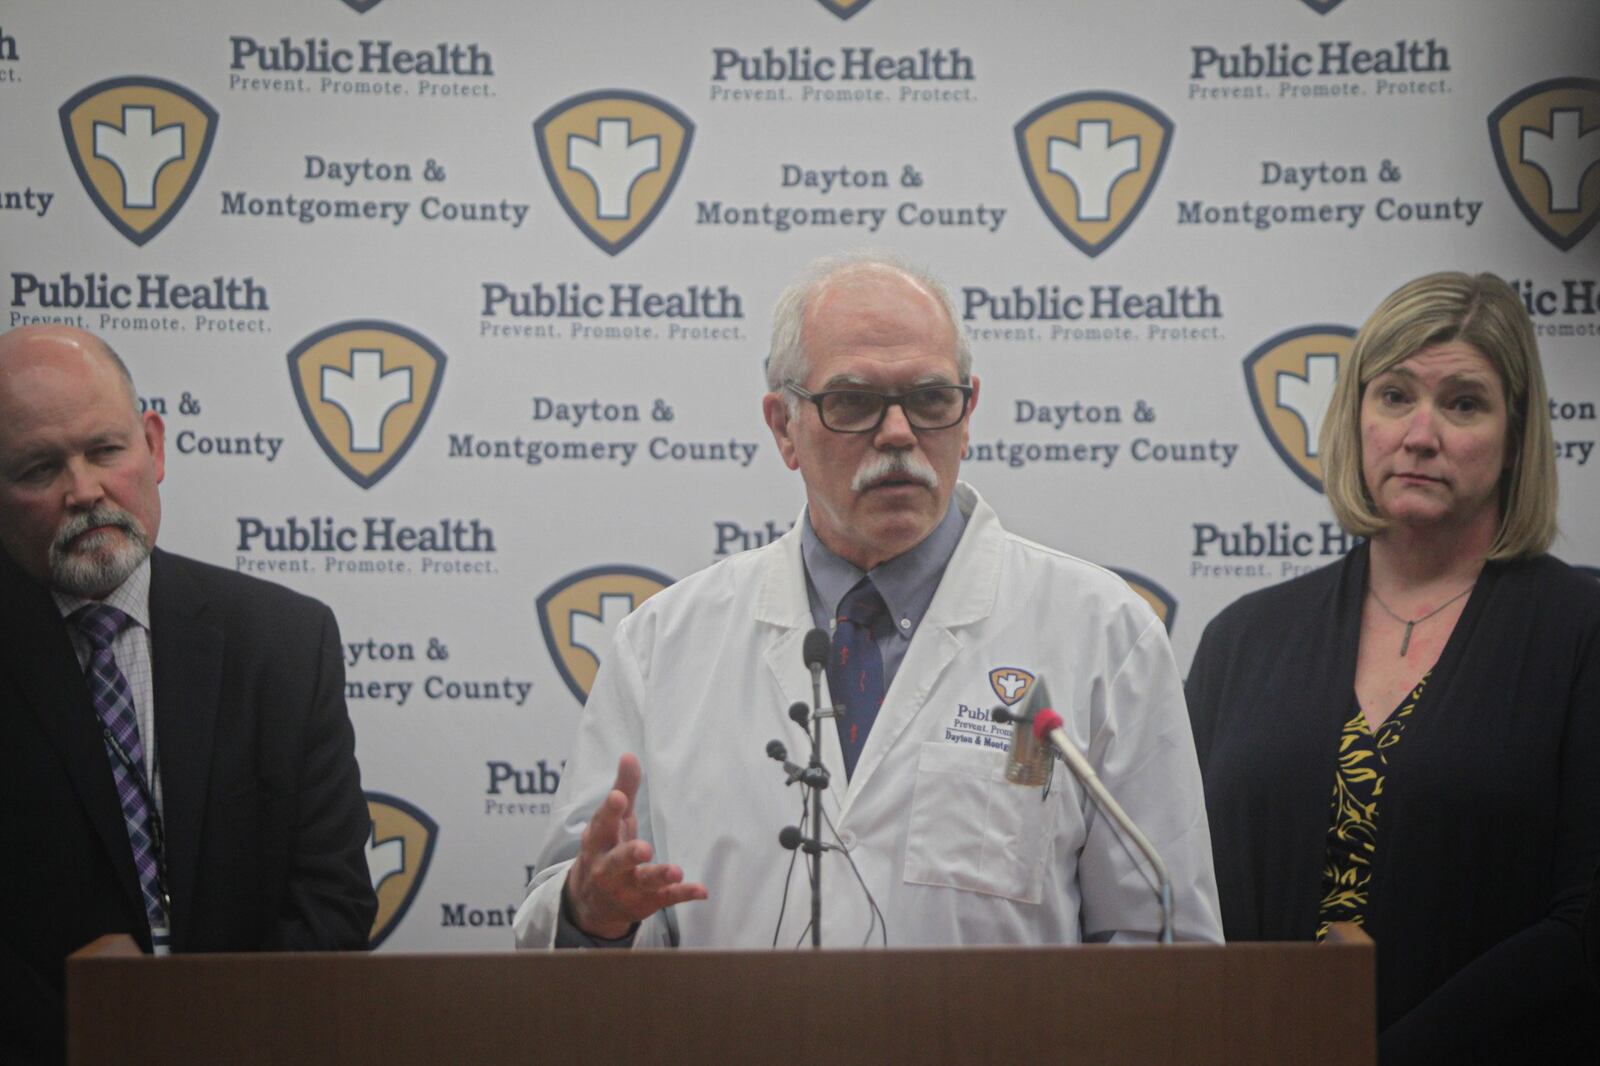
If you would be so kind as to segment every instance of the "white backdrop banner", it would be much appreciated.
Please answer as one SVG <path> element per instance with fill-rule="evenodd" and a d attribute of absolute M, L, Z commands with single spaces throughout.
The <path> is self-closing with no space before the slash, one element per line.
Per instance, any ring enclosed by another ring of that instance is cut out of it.
<path fill-rule="evenodd" d="M 7 326 L 64 320 L 99 333 L 123 354 L 169 431 L 164 546 L 297 588 L 331 603 L 344 631 L 349 702 L 375 825 L 369 855 L 382 906 L 373 939 L 387 949 L 500 949 L 542 839 L 584 696 L 618 618 L 672 580 L 784 533 L 804 502 L 761 420 L 762 365 L 774 296 L 815 255 L 864 246 L 891 248 L 932 269 L 951 285 L 984 385 L 963 472 L 1017 532 L 1118 570 L 1163 614 L 1184 665 L 1209 618 L 1239 595 L 1329 562 L 1351 546 L 1322 498 L 1315 432 L 1355 328 L 1400 282 L 1437 269 L 1491 270 L 1512 282 L 1535 318 L 1551 390 L 1567 561 L 1600 566 L 1596 405 L 1600 403 L 1600 7 L 1589 0 L 1096 0 L 1079 3 L 806 0 L 712 3 L 317 0 L 169 4 L 3 0 L 0 15 L 0 266 Z"/>

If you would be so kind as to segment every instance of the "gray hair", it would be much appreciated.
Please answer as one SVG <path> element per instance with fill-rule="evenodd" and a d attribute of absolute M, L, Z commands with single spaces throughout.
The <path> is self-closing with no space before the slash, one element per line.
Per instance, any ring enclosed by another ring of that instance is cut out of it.
<path fill-rule="evenodd" d="M 828 256 L 813 261 L 798 279 L 786 288 L 779 297 L 774 307 L 771 346 L 765 365 L 768 391 L 779 392 L 787 382 L 799 382 L 805 377 L 806 361 L 802 336 L 806 311 L 824 287 L 842 275 L 865 268 L 878 267 L 898 272 L 934 296 L 945 310 L 955 336 L 955 350 L 959 379 L 963 383 L 970 383 L 972 354 L 959 320 L 953 299 L 944 284 L 927 270 L 911 264 L 896 254 L 875 250 Z M 784 399 L 792 415 L 797 410 L 798 398 L 785 391 Z"/>

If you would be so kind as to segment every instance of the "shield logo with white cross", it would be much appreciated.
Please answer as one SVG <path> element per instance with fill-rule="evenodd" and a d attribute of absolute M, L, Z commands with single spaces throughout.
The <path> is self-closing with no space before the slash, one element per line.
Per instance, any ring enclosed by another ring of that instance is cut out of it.
<path fill-rule="evenodd" d="M 1279 456 L 1298 477 L 1317 492 L 1323 491 L 1318 442 L 1321 428 L 1340 370 L 1352 351 L 1355 329 L 1336 325 L 1312 325 L 1283 332 L 1262 343 L 1243 360 L 1246 384 L 1257 418 Z"/>
<path fill-rule="evenodd" d="M 359 320 L 334 324 L 304 339 L 288 355 L 290 376 L 304 419 L 325 454 L 341 472 L 362 488 L 371 488 L 397 465 L 415 441 L 438 394 L 446 360 L 444 353 L 427 338 L 404 326 L 385 321 Z"/>
<path fill-rule="evenodd" d="M 1168 633 L 1172 632 L 1177 610 L 1177 603 L 1171 594 L 1164 588 L 1155 582 L 1133 571 L 1114 567 L 1108 567 L 1151 607 L 1163 624 Z"/>
<path fill-rule="evenodd" d="M 1147 102 L 1122 94 L 1106 92 L 1085 92 L 1058 97 L 1036 108 L 1013 127 L 1023 170 L 1038 202 L 1051 222 L 1072 244 L 1091 257 L 1099 255 L 1125 232 L 1147 201 L 1163 167 L 1173 135 L 1174 125 L 1164 113 Z"/>
<path fill-rule="evenodd" d="M 872 0 L 817 0 L 823 7 L 842 20 L 847 20 L 865 8 Z"/>
<path fill-rule="evenodd" d="M 547 649 L 564 682 L 579 702 L 585 702 L 617 624 L 646 600 L 672 583 L 673 579 L 656 571 L 636 566 L 617 565 L 588 568 L 563 577 L 538 596 L 536 611 Z"/>
<path fill-rule="evenodd" d="M 365 849 L 372 887 L 377 897 L 378 907 L 369 937 L 369 946 L 376 949 L 400 923 L 415 898 L 429 867 L 438 835 L 438 825 L 428 814 L 409 802 L 391 795 L 370 791 L 365 793 L 370 819 L 369 834 Z"/>
<path fill-rule="evenodd" d="M 58 110 L 69 158 L 93 203 L 118 232 L 140 247 L 156 236 L 176 215 L 193 191 L 210 153 L 218 124 L 218 113 L 196 93 L 174 82 L 148 77 L 121 77 L 100 82 L 77 93 Z"/>
<path fill-rule="evenodd" d="M 1562 251 L 1570 250 L 1600 222 L 1600 81 L 1583 78 L 1563 78 L 1541 82 L 1518 91 L 1498 106 L 1487 121 L 1497 167 L 1517 207 L 1540 234 Z"/>
<path fill-rule="evenodd" d="M 1013 706 L 1025 696 L 1036 676 L 1031 672 L 1017 667 L 1006 666 L 992 669 L 989 673 L 989 678 L 992 689 L 1005 706 Z"/>
<path fill-rule="evenodd" d="M 575 96 L 553 106 L 534 122 L 534 137 L 543 168 L 562 207 L 581 232 L 608 254 L 616 255 L 638 238 L 657 216 L 671 194 L 687 158 L 694 131 L 693 123 L 676 107 L 656 97 L 625 90 L 604 90 Z"/>

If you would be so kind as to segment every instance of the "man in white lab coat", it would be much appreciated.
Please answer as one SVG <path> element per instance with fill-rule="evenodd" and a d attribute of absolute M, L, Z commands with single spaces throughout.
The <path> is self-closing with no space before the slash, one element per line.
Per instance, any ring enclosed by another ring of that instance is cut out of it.
<path fill-rule="evenodd" d="M 748 947 L 809 942 L 810 894 L 803 866 L 778 844 L 781 828 L 802 821 L 801 793 L 765 752 L 776 738 L 802 763 L 810 740 L 787 710 L 812 695 L 801 644 L 814 626 L 832 634 L 823 705 L 843 708 L 823 729 L 825 825 L 805 829 L 836 848 L 823 852 L 823 944 L 833 947 L 1153 941 L 1163 921 L 1152 874 L 1061 766 L 1045 788 L 1009 784 L 1004 775 L 1009 728 L 989 721 L 988 708 L 1017 700 L 1036 676 L 1045 678 L 1066 731 L 1165 859 L 1174 885 L 1174 926 L 1178 939 L 1221 940 L 1208 828 L 1181 682 L 1162 622 L 1120 579 L 1101 568 L 1005 532 L 989 505 L 956 478 L 980 384 L 948 296 L 936 280 L 881 256 L 821 263 L 779 298 L 763 411 L 783 460 L 805 480 L 808 507 L 792 532 L 771 545 L 727 559 L 653 596 L 620 625 L 591 692 L 558 797 L 558 818 L 514 927 L 519 947 L 661 945 Z"/>

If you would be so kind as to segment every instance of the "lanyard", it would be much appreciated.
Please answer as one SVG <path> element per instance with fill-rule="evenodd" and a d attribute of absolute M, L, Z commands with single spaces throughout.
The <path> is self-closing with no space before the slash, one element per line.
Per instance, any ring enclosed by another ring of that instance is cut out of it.
<path fill-rule="evenodd" d="M 160 812 L 143 774 L 108 727 L 102 726 L 102 735 L 108 747 L 122 764 L 136 786 L 147 807 L 147 824 L 156 866 L 157 889 L 164 916 L 171 914 L 171 900 L 165 860 L 164 829 Z"/>

